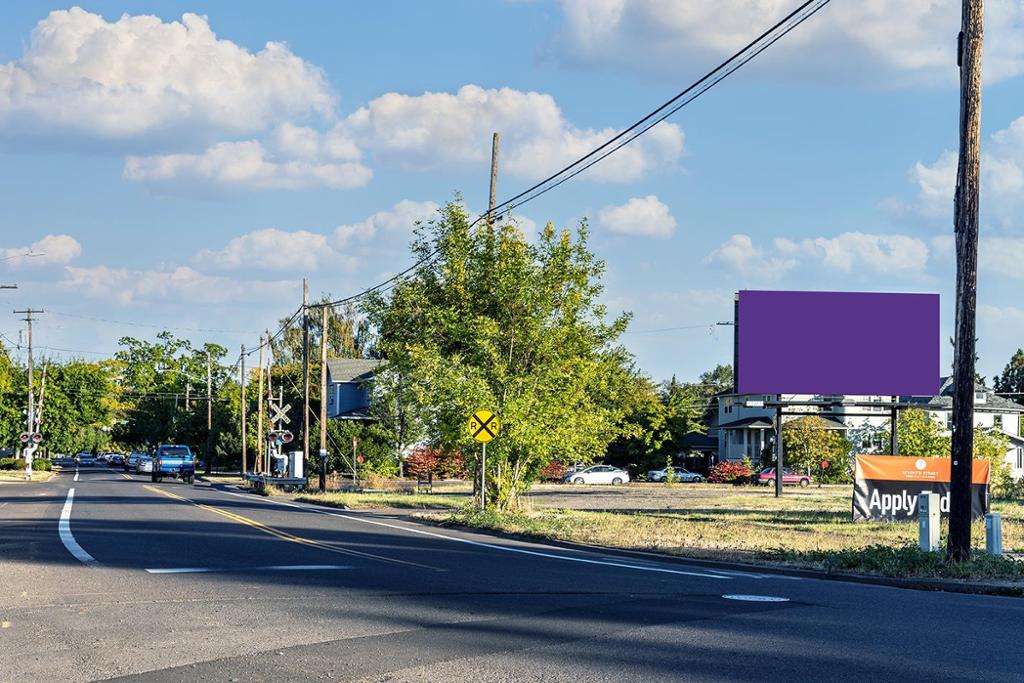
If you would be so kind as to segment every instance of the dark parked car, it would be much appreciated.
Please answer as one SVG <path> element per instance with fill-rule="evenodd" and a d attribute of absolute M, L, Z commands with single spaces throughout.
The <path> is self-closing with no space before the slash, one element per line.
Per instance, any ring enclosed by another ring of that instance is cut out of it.
<path fill-rule="evenodd" d="M 798 485 L 802 487 L 808 487 L 813 480 L 810 475 L 798 473 L 788 468 L 783 468 L 783 474 L 782 481 L 783 485 Z M 769 486 L 774 486 L 776 481 L 776 468 L 765 468 L 756 476 L 755 483 L 762 484 Z"/>
<path fill-rule="evenodd" d="M 79 467 L 95 467 L 96 461 L 91 452 L 81 452 L 76 455 L 75 461 Z"/>

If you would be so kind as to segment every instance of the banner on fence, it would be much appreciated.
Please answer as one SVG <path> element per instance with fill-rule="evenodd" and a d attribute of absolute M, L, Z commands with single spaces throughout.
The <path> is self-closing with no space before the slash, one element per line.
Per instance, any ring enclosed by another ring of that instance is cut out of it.
<path fill-rule="evenodd" d="M 853 520 L 911 521 L 917 519 L 918 496 L 923 492 L 937 492 L 940 496 L 940 511 L 943 517 L 948 516 L 951 467 L 951 460 L 947 458 L 906 457 L 878 455 L 859 455 L 856 460 L 853 499 Z M 983 460 L 973 460 L 971 494 L 973 516 L 980 519 L 988 510 L 988 489 L 990 478 L 990 462 Z"/>

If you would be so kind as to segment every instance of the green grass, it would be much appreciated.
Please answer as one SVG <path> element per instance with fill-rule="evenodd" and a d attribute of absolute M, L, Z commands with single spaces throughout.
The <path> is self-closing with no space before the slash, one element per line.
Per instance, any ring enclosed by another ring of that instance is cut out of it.
<path fill-rule="evenodd" d="M 443 513 L 422 513 L 416 516 L 444 524 L 503 532 L 540 539 L 567 541 L 615 548 L 650 551 L 697 558 L 766 563 L 809 568 L 900 576 L 962 578 L 999 578 L 1024 581 L 1024 562 L 982 555 L 962 565 L 947 566 L 940 554 L 922 553 L 917 549 L 917 525 L 913 523 L 851 522 L 849 493 L 847 489 L 813 495 L 775 497 L 754 493 L 727 494 L 714 499 L 680 500 L 666 510 L 587 511 L 563 509 L 541 509 L 525 512 L 476 511 L 468 507 Z M 1003 514 L 1004 549 L 1024 553 L 1024 507 L 1017 503 L 997 502 L 992 507 Z M 972 529 L 975 549 L 984 548 L 984 522 L 976 521 Z"/>
<path fill-rule="evenodd" d="M 365 493 L 332 492 L 322 493 L 307 493 L 295 495 L 294 500 L 332 507 L 352 509 L 376 509 L 387 508 L 452 510 L 467 505 L 471 500 L 467 497 L 443 495 L 411 494 L 399 492 Z"/>

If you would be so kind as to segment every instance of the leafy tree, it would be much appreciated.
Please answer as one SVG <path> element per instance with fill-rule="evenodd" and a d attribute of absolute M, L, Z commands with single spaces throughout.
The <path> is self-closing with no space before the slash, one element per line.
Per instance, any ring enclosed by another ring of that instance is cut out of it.
<path fill-rule="evenodd" d="M 824 419 L 817 416 L 806 416 L 783 423 L 784 463 L 795 470 L 812 472 L 825 481 L 839 481 L 848 480 L 850 464 L 851 445 L 841 430 L 829 429 Z M 829 468 L 822 468 L 821 462 L 829 462 Z"/>
<path fill-rule="evenodd" d="M 995 380 L 994 384 L 996 392 L 1007 394 L 1009 398 L 1020 403 L 1024 403 L 1024 349 L 1017 349 L 1010 361 L 1004 368 L 1002 372 Z"/>
<path fill-rule="evenodd" d="M 950 452 L 950 437 L 943 434 L 942 426 L 934 421 L 924 409 L 912 408 L 900 412 L 897 429 L 897 441 L 900 454 L 908 456 L 933 457 L 948 457 Z"/>
<path fill-rule="evenodd" d="M 417 423 L 424 425 L 432 445 L 476 458 L 481 450 L 468 433 L 467 420 L 475 409 L 488 408 L 502 419 L 501 436 L 489 445 L 486 479 L 491 501 L 501 508 L 516 506 L 519 494 L 538 478 L 544 466 L 556 459 L 585 462 L 603 456 L 607 444 L 621 433 L 625 408 L 623 397 L 634 384 L 627 353 L 615 343 L 627 325 L 628 315 L 609 321 L 600 300 L 604 267 L 588 250 L 586 223 L 575 234 L 547 225 L 534 242 L 528 241 L 512 223 L 482 224 L 473 229 L 462 206 L 450 202 L 433 222 L 418 226 L 412 248 L 414 258 L 430 263 L 387 293 L 372 297 L 365 309 L 377 335 L 377 347 L 388 367 L 407 379 Z"/>

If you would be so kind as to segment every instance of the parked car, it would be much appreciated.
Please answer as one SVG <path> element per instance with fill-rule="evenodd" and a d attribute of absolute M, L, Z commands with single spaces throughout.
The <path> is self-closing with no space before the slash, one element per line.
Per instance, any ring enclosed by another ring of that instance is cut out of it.
<path fill-rule="evenodd" d="M 807 487 L 814 481 L 810 475 L 798 473 L 788 468 L 783 468 L 783 472 L 782 481 L 783 485 L 798 485 L 802 487 Z M 776 468 L 764 468 L 756 477 L 755 483 L 761 484 L 769 486 L 774 486 L 776 481 Z"/>
<path fill-rule="evenodd" d="M 138 463 L 140 458 L 147 457 L 146 453 L 139 451 L 132 451 L 125 460 L 123 466 L 125 471 L 136 472 Z"/>
<path fill-rule="evenodd" d="M 117 453 L 113 453 L 109 455 L 108 460 L 109 465 L 114 466 L 123 466 L 125 459 L 124 455 Z"/>
<path fill-rule="evenodd" d="M 630 481 L 629 475 L 626 471 L 616 467 L 605 465 L 596 465 L 584 469 L 566 474 L 562 481 L 577 484 L 611 484 L 616 485 L 626 483 Z"/>
<path fill-rule="evenodd" d="M 139 474 L 148 473 L 152 473 L 154 469 L 153 457 L 145 454 L 141 454 L 136 461 L 135 467 L 133 471 Z"/>
<path fill-rule="evenodd" d="M 691 472 L 682 467 L 677 466 L 672 468 L 674 469 L 676 481 L 691 483 L 698 483 L 704 481 L 704 476 Z M 647 475 L 648 481 L 655 482 L 660 482 L 665 481 L 668 472 L 668 468 L 648 471 Z"/>
<path fill-rule="evenodd" d="M 96 465 L 96 460 L 91 452 L 79 452 L 75 458 L 76 464 L 80 467 L 92 467 Z"/>
<path fill-rule="evenodd" d="M 51 461 L 52 465 L 62 467 L 70 467 L 76 464 L 75 458 L 67 454 L 61 453 L 57 453 L 52 456 Z"/>
<path fill-rule="evenodd" d="M 159 482 L 165 477 L 179 478 L 186 484 L 194 483 L 195 469 L 195 461 L 190 449 L 187 445 L 180 445 L 166 444 L 158 446 L 152 460 L 152 482 Z"/>
<path fill-rule="evenodd" d="M 104 452 L 99 452 L 96 456 L 97 463 L 106 463 L 108 460 L 108 453 Z"/>

